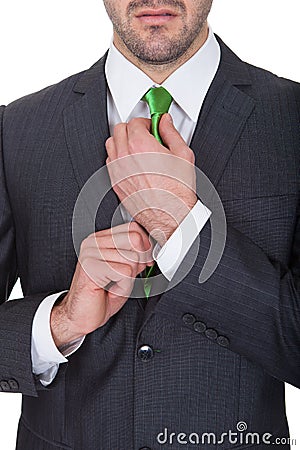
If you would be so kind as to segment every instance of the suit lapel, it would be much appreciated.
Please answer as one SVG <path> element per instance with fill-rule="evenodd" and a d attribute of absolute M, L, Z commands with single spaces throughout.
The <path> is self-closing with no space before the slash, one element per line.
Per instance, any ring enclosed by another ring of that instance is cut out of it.
<path fill-rule="evenodd" d="M 95 206 L 102 193 L 102 186 L 110 184 L 108 174 L 105 165 L 107 156 L 105 146 L 106 139 L 110 136 L 107 115 L 107 88 L 104 69 L 105 62 L 107 54 L 80 77 L 73 90 L 79 98 L 64 110 L 64 122 L 66 139 L 74 173 L 80 190 L 84 185 L 97 170 L 103 167 L 100 173 L 98 182 L 93 183 L 93 191 L 89 193 L 89 198 L 86 203 L 87 209 L 94 218 L 95 212 Z M 113 214 L 117 207 L 119 202 L 112 188 L 102 201 L 95 220 L 95 230 L 105 229 L 110 227 Z M 120 223 L 121 219 L 120 214 L 116 221 Z"/>
<path fill-rule="evenodd" d="M 239 60 L 225 45 L 218 37 L 221 48 L 222 55 L 220 65 L 215 78 L 204 102 L 193 137 L 191 143 L 191 147 L 196 155 L 196 164 L 205 174 L 216 187 L 236 144 L 245 124 L 255 105 L 254 100 L 242 91 L 239 87 L 251 84 L 250 79 L 246 65 Z"/>

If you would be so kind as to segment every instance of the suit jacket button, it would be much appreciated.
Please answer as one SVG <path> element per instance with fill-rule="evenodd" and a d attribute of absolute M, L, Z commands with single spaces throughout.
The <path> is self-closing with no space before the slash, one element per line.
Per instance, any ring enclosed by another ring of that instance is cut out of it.
<path fill-rule="evenodd" d="M 11 390 L 11 389 L 7 381 L 3 380 L 1 382 L 0 380 L 0 385 L 3 392 L 7 392 Z"/>
<path fill-rule="evenodd" d="M 143 447 L 138 450 L 152 450 L 148 447 Z"/>
<path fill-rule="evenodd" d="M 227 337 L 223 336 L 220 335 L 217 339 L 217 343 L 221 346 L 224 347 L 228 347 L 229 345 L 229 339 Z"/>
<path fill-rule="evenodd" d="M 193 325 L 196 320 L 195 316 L 191 314 L 187 313 L 182 316 L 182 321 L 183 319 L 184 324 L 189 325 Z"/>
<path fill-rule="evenodd" d="M 9 382 L 8 383 L 11 389 L 11 390 L 16 391 L 19 389 L 19 384 L 16 380 L 12 379 L 11 379 L 7 381 Z"/>
<path fill-rule="evenodd" d="M 205 332 L 206 337 L 209 339 L 213 340 L 217 339 L 218 335 L 219 334 L 215 331 L 217 330 L 211 329 L 207 329 Z"/>
<path fill-rule="evenodd" d="M 193 327 L 196 332 L 201 333 L 205 332 L 206 328 L 207 328 L 205 323 L 200 321 L 198 321 L 194 323 Z"/>
<path fill-rule="evenodd" d="M 154 355 L 153 349 L 150 346 L 146 345 L 142 345 L 138 350 L 138 355 L 139 359 L 140 359 L 145 362 L 149 361 Z"/>

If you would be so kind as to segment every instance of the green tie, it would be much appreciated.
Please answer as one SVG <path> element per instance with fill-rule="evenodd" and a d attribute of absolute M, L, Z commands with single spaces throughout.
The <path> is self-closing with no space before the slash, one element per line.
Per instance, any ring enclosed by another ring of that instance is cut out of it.
<path fill-rule="evenodd" d="M 152 124 L 151 128 L 151 132 L 158 141 L 162 144 L 164 144 L 159 134 L 159 122 L 162 115 L 168 112 L 173 99 L 169 92 L 165 88 L 161 87 L 154 88 L 149 89 L 142 99 L 144 101 L 148 104 L 150 111 Z M 144 290 L 146 298 L 148 299 L 150 295 L 151 289 L 151 282 L 150 278 L 153 274 L 156 264 L 150 267 L 146 267 L 144 274 L 145 278 L 144 285 Z"/>
<path fill-rule="evenodd" d="M 168 112 L 172 101 L 172 97 L 166 89 L 162 87 L 158 87 L 156 88 L 150 88 L 147 92 L 142 99 L 148 104 L 150 111 L 151 116 L 152 126 L 151 132 L 158 141 L 163 144 L 162 140 L 159 134 L 159 123 L 160 119 L 163 114 Z"/>

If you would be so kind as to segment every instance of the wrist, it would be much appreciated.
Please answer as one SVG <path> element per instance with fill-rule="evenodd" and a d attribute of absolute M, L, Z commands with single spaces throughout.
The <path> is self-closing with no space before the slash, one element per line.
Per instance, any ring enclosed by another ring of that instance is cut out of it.
<path fill-rule="evenodd" d="M 68 294 L 63 297 L 58 299 L 58 302 L 53 306 L 50 317 L 50 324 L 51 332 L 55 345 L 59 348 L 77 339 L 81 338 L 84 334 L 79 331 L 76 327 L 74 323 L 69 319 L 68 310 L 66 300 Z"/>
<path fill-rule="evenodd" d="M 170 216 L 168 213 L 164 212 L 161 213 L 156 223 L 152 223 L 152 227 L 148 230 L 150 234 L 161 247 L 167 242 L 183 221 L 192 210 L 196 204 L 198 199 L 197 199 L 196 194 L 189 202 L 188 204 L 184 204 L 184 207 L 178 207 L 176 211 L 176 216 Z"/>

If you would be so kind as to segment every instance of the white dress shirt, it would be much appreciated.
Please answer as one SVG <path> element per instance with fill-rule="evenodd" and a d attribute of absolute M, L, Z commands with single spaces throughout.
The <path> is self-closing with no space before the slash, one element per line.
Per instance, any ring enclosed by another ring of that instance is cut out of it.
<path fill-rule="evenodd" d="M 220 47 L 210 27 L 207 41 L 190 59 L 167 78 L 161 85 L 170 93 L 173 99 L 169 112 L 172 116 L 175 127 L 188 145 L 190 144 L 205 97 L 218 69 L 220 58 Z M 127 122 L 136 117 L 150 118 L 149 106 L 141 99 L 150 88 L 159 86 L 143 72 L 124 57 L 111 42 L 109 51 L 105 66 L 105 72 L 108 85 L 107 100 L 107 109 L 111 136 L 116 123 Z M 52 382 L 58 370 L 60 364 L 68 361 L 66 357 L 70 355 L 79 348 L 83 341 L 85 336 L 71 343 L 60 352 L 53 341 L 50 326 L 50 316 L 53 305 L 62 292 L 45 297 L 40 305 L 34 317 L 32 328 L 32 347 L 31 351 L 33 372 L 38 375 L 42 384 L 47 385 Z M 162 248 L 156 245 L 153 252 L 153 256 L 161 271 L 167 279 L 171 280 L 187 252 L 209 218 L 211 213 L 199 200 Z M 127 211 L 121 207 L 122 215 L 125 223 L 132 220 Z"/>

